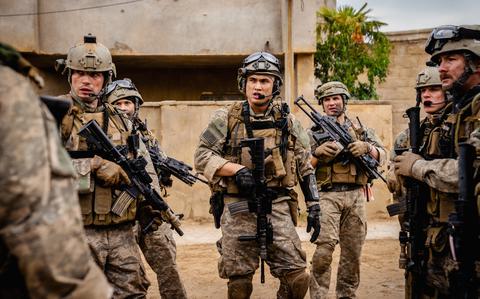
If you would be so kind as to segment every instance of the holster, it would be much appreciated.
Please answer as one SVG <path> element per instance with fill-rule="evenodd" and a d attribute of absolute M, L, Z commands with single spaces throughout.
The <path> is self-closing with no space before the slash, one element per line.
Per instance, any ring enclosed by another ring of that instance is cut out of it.
<path fill-rule="evenodd" d="M 213 192 L 210 198 L 210 210 L 209 212 L 213 215 L 214 219 L 214 223 L 216 228 L 220 228 L 221 219 L 222 213 L 223 215 L 224 203 L 224 195 L 222 191 Z"/>

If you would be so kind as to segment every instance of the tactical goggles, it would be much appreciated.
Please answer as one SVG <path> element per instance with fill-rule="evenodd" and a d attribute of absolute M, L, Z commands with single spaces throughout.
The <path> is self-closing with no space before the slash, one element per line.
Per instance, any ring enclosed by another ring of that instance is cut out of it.
<path fill-rule="evenodd" d="M 480 31 L 470 29 L 463 27 L 451 25 L 444 25 L 446 26 L 441 26 L 434 29 L 428 39 L 425 48 L 426 53 L 430 54 L 430 55 L 439 50 L 441 50 L 446 43 L 451 40 L 456 41 L 463 39 L 480 39 Z"/>
<path fill-rule="evenodd" d="M 251 55 L 246 58 L 245 58 L 243 62 L 245 66 L 250 64 L 253 62 L 258 61 L 262 61 L 262 60 L 273 64 L 278 68 L 280 68 L 280 61 L 273 55 L 269 53 L 265 52 L 259 52 Z"/>
<path fill-rule="evenodd" d="M 118 87 L 133 90 L 137 90 L 137 89 L 131 80 L 127 78 L 123 79 L 114 81 L 110 83 L 105 87 L 104 91 L 104 95 L 108 95 L 112 92 Z"/>

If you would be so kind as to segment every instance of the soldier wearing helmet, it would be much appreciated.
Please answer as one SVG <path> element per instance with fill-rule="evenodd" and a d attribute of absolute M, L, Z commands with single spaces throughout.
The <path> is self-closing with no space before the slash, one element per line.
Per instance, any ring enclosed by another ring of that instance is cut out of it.
<path fill-rule="evenodd" d="M 101 99 L 101 91 L 116 73 L 110 53 L 106 47 L 96 42 L 96 38 L 91 35 L 86 35 L 83 43 L 70 48 L 66 61 L 57 61 L 57 69 L 67 73 L 71 91 L 63 97 L 72 100 L 72 106 L 61 122 L 61 135 L 64 145 L 73 159 L 73 163 L 78 179 L 78 192 L 84 226 L 92 253 L 98 265 L 103 269 L 108 280 L 114 288 L 114 297 L 146 296 L 149 283 L 147 279 L 132 227 L 136 219 L 145 219 L 148 209 L 144 204 L 142 198 L 133 196 L 124 189 L 130 183 L 130 179 L 118 164 L 96 154 L 86 140 L 78 134 L 81 127 L 91 120 L 96 120 L 116 146 L 126 146 L 128 137 L 132 134 L 131 123 L 124 113 Z M 148 152 L 142 141 L 137 154 L 145 157 L 148 162 L 146 168 L 153 181 L 153 187 L 160 191 L 157 177 Z M 159 211 L 152 211 L 150 217 Z M 142 208 L 137 212 L 139 204 Z"/>
<path fill-rule="evenodd" d="M 346 106 L 351 96 L 347 88 L 342 82 L 332 81 L 319 86 L 316 90 L 316 96 L 326 115 L 335 119 L 341 125 L 347 128 L 354 141 L 344 151 L 338 143 L 325 139 L 318 142 L 313 138 L 313 134 L 323 133 L 322 128 L 313 127 L 309 132 L 312 155 L 312 164 L 316 169 L 316 180 L 320 195 L 320 205 L 322 212 L 321 232 L 316 242 L 317 246 L 312 258 L 310 292 L 312 298 L 326 298 L 329 291 L 332 255 L 338 242 L 341 246 L 341 256 L 338 269 L 336 293 L 336 297 L 355 298 L 355 293 L 359 285 L 361 251 L 366 235 L 366 215 L 365 204 L 371 194 L 370 181 L 365 173 L 355 165 L 352 161 L 345 159 L 345 155 L 339 155 L 340 152 L 348 151 L 355 157 L 370 155 L 381 164 L 385 162 L 386 153 L 379 139 L 372 130 L 364 127 L 360 124 L 356 125 L 346 116 Z"/>
<path fill-rule="evenodd" d="M 162 298 L 187 298 L 186 292 L 180 276 L 176 262 L 176 244 L 169 224 L 164 222 L 154 231 L 144 232 L 140 224 L 138 231 L 139 237 L 139 245 L 147 262 L 156 274 L 158 282 L 159 292 Z M 114 81 L 106 86 L 103 95 L 107 102 L 113 105 L 125 113 L 129 119 L 133 122 L 139 132 L 148 150 L 154 152 L 163 158 L 167 158 L 166 154 L 159 147 L 158 141 L 151 131 L 147 129 L 146 124 L 141 121 L 137 116 L 139 108 L 144 102 L 138 90 L 130 79 L 126 78 L 120 80 Z M 161 188 L 171 187 L 172 181 L 169 174 L 167 175 L 161 170 L 156 168 L 155 170 L 158 176 Z"/>
<path fill-rule="evenodd" d="M 478 204 L 471 200 L 466 203 L 466 213 L 462 212 L 456 203 L 459 196 L 459 176 L 465 177 L 465 173 L 460 173 L 458 158 L 461 142 L 466 142 L 476 147 L 474 171 L 478 172 L 477 160 L 480 149 L 479 129 L 480 125 L 480 26 L 458 26 L 448 25 L 434 28 L 424 50 L 431 55 L 431 60 L 437 64 L 442 85 L 452 103 L 451 109 L 436 130 L 437 158 L 431 159 L 425 156 L 406 152 L 394 159 L 395 175 L 411 177 L 427 184 L 430 189 L 435 191 L 435 199 L 428 203 L 429 221 L 426 244 L 429 255 L 427 269 L 426 285 L 422 292 L 431 294 L 433 290 L 437 297 L 478 298 L 480 271 L 478 233 Z M 467 225 L 472 232 L 466 241 L 469 246 L 459 246 L 457 217 L 459 212 L 475 223 Z M 476 191 L 473 198 L 478 198 L 480 188 L 478 176 L 472 178 L 475 186 L 468 186 Z"/>
<path fill-rule="evenodd" d="M 318 194 L 314 180 L 309 151 L 308 137 L 298 121 L 289 112 L 288 105 L 274 100 L 280 93 L 282 78 L 279 60 L 272 54 L 265 52 L 256 52 L 244 59 L 242 67 L 238 71 L 238 87 L 247 100 L 238 102 L 215 112 L 210 122 L 201 135 L 199 144 L 195 154 L 195 169 L 208 179 L 214 192 L 211 209 L 217 223 L 222 227 L 222 237 L 218 244 L 220 249 L 219 272 L 220 277 L 228 280 L 228 298 L 250 298 L 252 291 L 252 278 L 259 264 L 259 251 L 257 242 L 244 242 L 239 240 L 240 236 L 249 235 L 256 231 L 256 218 L 254 209 L 248 207 L 256 188 L 252 172 L 252 157 L 249 151 L 238 146 L 247 138 L 264 137 L 266 157 L 264 166 L 267 191 L 256 196 L 265 196 L 265 200 L 272 200 L 272 211 L 267 215 L 271 221 L 274 233 L 273 240 L 268 245 L 268 256 L 266 261 L 273 276 L 280 279 L 280 287 L 277 293 L 278 298 L 304 298 L 308 288 L 309 276 L 306 272 L 306 261 L 299 237 L 295 230 L 295 226 L 298 209 L 294 187 L 299 180 L 305 198 L 308 211 L 308 223 L 307 232 L 312 231 L 311 242 L 315 241 L 320 230 L 319 219 L 320 213 Z"/>

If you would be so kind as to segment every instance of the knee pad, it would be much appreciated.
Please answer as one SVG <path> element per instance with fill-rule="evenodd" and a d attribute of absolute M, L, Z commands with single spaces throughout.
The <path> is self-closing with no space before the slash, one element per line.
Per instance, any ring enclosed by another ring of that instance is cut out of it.
<path fill-rule="evenodd" d="M 304 298 L 308 290 L 310 278 L 310 275 L 303 269 L 295 270 L 288 273 L 280 279 L 281 282 L 280 287 L 277 293 L 277 299 L 283 298 L 300 299 Z"/>
<path fill-rule="evenodd" d="M 253 290 L 252 280 L 253 276 L 253 274 L 249 275 L 241 276 L 234 276 L 229 278 L 228 287 L 228 299 L 246 299 L 250 298 L 250 296 Z"/>

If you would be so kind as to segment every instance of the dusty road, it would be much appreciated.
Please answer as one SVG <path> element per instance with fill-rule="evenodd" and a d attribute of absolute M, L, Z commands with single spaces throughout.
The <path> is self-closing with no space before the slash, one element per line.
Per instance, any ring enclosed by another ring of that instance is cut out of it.
<path fill-rule="evenodd" d="M 398 241 L 392 236 L 395 232 L 389 231 L 385 240 L 381 232 L 376 234 L 382 239 L 375 238 L 375 232 L 371 235 L 369 226 L 369 236 L 363 250 L 361 272 L 361 283 L 357 295 L 361 298 L 403 298 L 403 272 L 398 267 Z M 217 262 L 218 254 L 214 243 L 204 243 L 216 237 L 217 232 L 213 231 L 213 236 L 202 244 L 191 244 L 195 242 L 179 241 L 177 261 L 187 290 L 189 298 L 226 298 L 226 281 L 219 278 L 217 272 Z M 268 266 L 266 266 L 266 282 L 263 286 L 258 275 L 254 276 L 254 290 L 252 298 L 276 298 L 276 291 L 278 287 L 278 281 L 268 274 Z M 149 290 L 149 298 L 159 298 L 155 275 L 147 266 L 148 274 L 152 285 Z M 303 248 L 307 251 L 308 263 L 316 247 L 308 242 L 303 242 Z M 331 280 L 331 298 L 334 298 L 335 281 Z M 336 250 L 334 256 L 334 266 L 338 263 L 339 250 Z M 336 274 L 336 267 L 333 267 L 333 274 Z"/>

